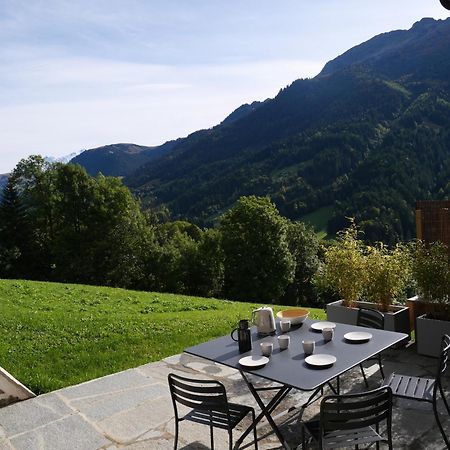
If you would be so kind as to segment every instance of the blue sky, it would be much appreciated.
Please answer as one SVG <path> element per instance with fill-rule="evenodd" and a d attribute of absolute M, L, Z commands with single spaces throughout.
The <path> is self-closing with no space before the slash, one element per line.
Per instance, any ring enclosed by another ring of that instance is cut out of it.
<path fill-rule="evenodd" d="M 406 29 L 422 17 L 447 18 L 450 12 L 442 8 L 438 0 L 285 0 L 278 2 L 271 0 L 71 0 L 0 0 L 0 174 L 11 170 L 19 159 L 35 153 L 60 156 L 83 149 L 119 142 L 131 142 L 144 145 L 155 145 L 216 124 L 241 104 L 275 96 L 279 90 L 298 78 L 315 76 L 327 61 L 377 34 L 395 29 Z"/>

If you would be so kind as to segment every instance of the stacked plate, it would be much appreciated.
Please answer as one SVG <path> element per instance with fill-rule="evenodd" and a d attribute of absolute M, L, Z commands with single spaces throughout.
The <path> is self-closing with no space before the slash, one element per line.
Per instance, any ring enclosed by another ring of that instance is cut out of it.
<path fill-rule="evenodd" d="M 322 329 L 329 328 L 334 329 L 336 326 L 336 324 L 332 322 L 324 321 L 320 322 L 316 322 L 310 325 L 312 330 L 321 332 L 324 330 Z"/>
<path fill-rule="evenodd" d="M 314 354 L 305 358 L 305 362 L 309 365 L 316 368 L 327 368 L 332 366 L 337 360 L 335 356 L 327 354 Z"/>
<path fill-rule="evenodd" d="M 249 369 L 256 369 L 264 367 L 269 361 L 269 358 L 268 358 L 264 356 L 259 356 L 251 355 L 253 356 L 248 356 L 244 357 L 239 360 L 239 364 Z"/>
<path fill-rule="evenodd" d="M 349 332 L 344 335 L 344 338 L 348 341 L 352 343 L 362 343 L 367 342 L 372 338 L 372 334 L 367 332 Z"/>

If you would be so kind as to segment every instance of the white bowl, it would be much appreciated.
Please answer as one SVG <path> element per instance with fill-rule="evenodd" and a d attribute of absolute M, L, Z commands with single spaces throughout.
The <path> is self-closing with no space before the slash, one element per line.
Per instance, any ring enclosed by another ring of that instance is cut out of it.
<path fill-rule="evenodd" d="M 280 319 L 290 320 L 292 326 L 293 325 L 298 325 L 304 322 L 308 316 L 309 315 L 309 311 L 305 309 L 299 308 L 294 308 L 296 309 L 291 309 L 280 311 L 277 313 L 277 317 Z"/>

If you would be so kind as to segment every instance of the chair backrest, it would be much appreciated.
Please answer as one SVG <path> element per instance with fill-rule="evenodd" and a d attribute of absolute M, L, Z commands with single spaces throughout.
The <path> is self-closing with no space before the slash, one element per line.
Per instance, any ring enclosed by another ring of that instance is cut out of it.
<path fill-rule="evenodd" d="M 339 430 L 357 430 L 357 429 L 378 424 L 383 421 L 387 421 L 387 428 L 389 436 L 391 432 L 392 404 L 392 391 L 390 387 L 383 386 L 378 389 L 362 393 L 354 394 L 326 396 L 322 401 L 320 408 L 320 416 L 321 438 L 326 437 L 327 433 Z"/>
<path fill-rule="evenodd" d="M 175 411 L 177 415 L 176 403 L 179 403 L 190 408 L 205 411 L 222 411 L 228 414 L 229 410 L 225 387 L 222 383 L 214 380 L 200 380 L 187 378 L 172 374 L 168 374 L 168 380 L 169 386 Z"/>
<path fill-rule="evenodd" d="M 439 361 L 437 377 L 437 381 L 440 382 L 440 378 L 447 368 L 450 349 L 450 336 L 446 334 L 442 335 L 441 348 L 440 357 Z"/>
<path fill-rule="evenodd" d="M 367 308 L 359 308 L 358 312 L 357 321 L 357 326 L 360 326 L 368 328 L 380 329 L 384 329 L 384 315 L 380 312 L 376 310 Z"/>

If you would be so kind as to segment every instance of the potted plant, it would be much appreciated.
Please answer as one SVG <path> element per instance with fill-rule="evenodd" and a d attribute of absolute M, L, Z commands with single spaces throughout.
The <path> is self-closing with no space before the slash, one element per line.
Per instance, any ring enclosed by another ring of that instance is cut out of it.
<path fill-rule="evenodd" d="M 439 356 L 441 340 L 443 334 L 450 334 L 450 272 L 449 257 L 447 247 L 439 241 L 428 245 L 420 241 L 417 244 L 416 252 L 413 264 L 413 274 L 417 285 L 418 299 L 421 303 L 426 305 L 427 313 L 417 317 L 416 328 L 416 334 L 417 350 L 419 354 L 431 356 Z"/>
<path fill-rule="evenodd" d="M 362 240 L 358 240 L 358 231 L 353 221 L 351 226 L 339 234 L 337 244 L 326 250 L 323 266 L 319 275 L 321 284 L 339 295 L 343 299 L 327 304 L 327 316 L 330 321 L 355 325 L 357 321 L 358 307 L 377 309 L 385 313 L 385 329 L 405 333 L 409 336 L 410 330 L 408 308 L 394 303 L 402 296 L 410 276 L 410 265 L 407 250 L 402 246 L 396 246 L 392 251 L 381 243 L 371 247 L 364 244 Z"/>
<path fill-rule="evenodd" d="M 365 290 L 365 297 L 371 305 L 366 307 L 375 307 L 385 315 L 385 330 L 401 332 L 410 335 L 410 331 L 409 310 L 407 306 L 400 304 L 401 300 L 406 298 L 405 292 L 411 278 L 411 262 L 410 253 L 407 247 L 398 244 L 392 249 L 390 249 L 382 243 L 378 243 L 374 246 L 369 246 L 367 249 L 366 263 L 367 267 L 367 282 Z"/>
<path fill-rule="evenodd" d="M 358 231 L 354 222 L 352 221 L 350 227 L 338 233 L 337 242 L 326 249 L 324 255 L 324 260 L 319 269 L 315 277 L 315 284 L 323 291 L 332 291 L 342 299 L 327 305 L 327 315 L 329 320 L 341 323 L 356 324 L 357 310 L 353 307 L 357 306 L 357 302 L 361 297 L 366 284 L 367 276 L 364 247 L 363 242 L 358 239 Z"/>

